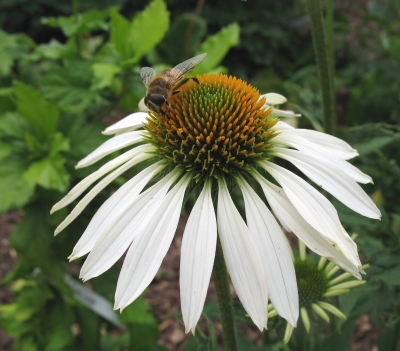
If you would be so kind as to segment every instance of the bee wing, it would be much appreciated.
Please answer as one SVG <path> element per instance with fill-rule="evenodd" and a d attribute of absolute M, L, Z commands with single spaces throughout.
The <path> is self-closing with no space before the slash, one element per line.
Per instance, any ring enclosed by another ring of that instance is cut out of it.
<path fill-rule="evenodd" d="M 140 75 L 145 86 L 147 87 L 150 82 L 156 75 L 156 73 L 154 69 L 150 67 L 143 67 L 140 72 Z"/>
<path fill-rule="evenodd" d="M 202 62 L 205 57 L 206 57 L 207 53 L 204 53 L 199 55 L 185 61 L 172 68 L 170 72 L 172 82 L 173 81 L 177 81 L 181 79 L 186 73 L 190 71 Z"/>

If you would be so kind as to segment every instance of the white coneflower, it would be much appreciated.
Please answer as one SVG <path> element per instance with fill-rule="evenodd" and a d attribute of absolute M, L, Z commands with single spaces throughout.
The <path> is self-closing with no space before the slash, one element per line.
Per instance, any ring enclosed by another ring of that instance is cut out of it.
<path fill-rule="evenodd" d="M 192 191 L 198 196 L 187 223 L 183 238 L 181 253 L 180 283 L 183 318 L 187 331 L 194 329 L 202 311 L 215 256 L 217 234 L 221 242 L 225 260 L 234 287 L 247 312 L 260 329 L 266 328 L 268 296 L 278 313 L 294 327 L 298 319 L 299 307 L 295 272 L 289 247 L 276 217 L 284 228 L 296 234 L 310 249 L 332 261 L 358 278 L 362 271 L 355 244 L 341 226 L 336 210 L 324 196 L 299 176 L 274 163 L 274 157 L 280 157 L 291 162 L 316 183 L 352 209 L 368 217 L 380 218 L 379 210 L 356 182 L 366 183 L 372 180 L 345 160 L 358 155 L 347 143 L 335 137 L 309 130 L 297 130 L 282 122 L 274 114 L 281 113 L 268 105 L 283 102 L 277 94 L 260 96 L 256 89 L 240 79 L 223 75 L 212 74 L 198 77 L 200 84 L 190 82 L 182 87 L 182 92 L 169 98 L 170 106 L 163 115 L 152 112 L 135 113 L 107 128 L 103 134 L 114 136 L 78 163 L 78 167 L 89 166 L 114 151 L 130 146 L 130 150 L 123 153 L 80 182 L 51 211 L 56 211 L 72 202 L 94 182 L 103 177 L 85 196 L 56 231 L 56 235 L 75 218 L 100 190 L 129 168 L 142 161 L 151 159 L 155 162 L 126 183 L 101 206 L 71 254 L 70 260 L 89 254 L 81 270 L 81 279 L 87 280 L 99 275 L 108 269 L 127 251 L 118 282 L 115 298 L 115 309 L 123 309 L 140 295 L 153 279 L 171 243 L 177 226 L 185 192 Z M 232 200 L 229 190 L 236 185 L 241 189 L 245 203 L 246 221 L 241 217 Z M 273 214 L 252 188 L 253 181 L 261 185 Z M 158 181 L 144 190 L 147 184 L 157 176 Z"/>
<path fill-rule="evenodd" d="M 348 293 L 350 289 L 364 284 L 365 281 L 354 280 L 350 274 L 346 272 L 339 275 L 335 274 L 341 269 L 332 262 L 327 263 L 326 257 L 321 257 L 318 263 L 307 258 L 304 244 L 299 240 L 300 258 L 295 260 L 294 263 L 299 292 L 300 312 L 302 322 L 307 332 L 309 332 L 311 327 L 310 319 L 310 315 L 314 315 L 318 316 L 328 323 L 331 321 L 328 312 L 339 318 L 346 319 L 346 316 L 335 306 L 328 301 L 330 297 Z M 288 344 L 293 332 L 293 327 L 287 322 L 283 341 Z M 268 307 L 268 314 L 271 319 L 278 314 L 271 303 Z M 367 264 L 362 267 L 365 269 L 370 266 Z"/>

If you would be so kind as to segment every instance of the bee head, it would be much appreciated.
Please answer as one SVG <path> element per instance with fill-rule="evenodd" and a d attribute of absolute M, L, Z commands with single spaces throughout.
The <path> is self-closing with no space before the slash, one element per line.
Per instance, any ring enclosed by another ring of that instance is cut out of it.
<path fill-rule="evenodd" d="M 158 113 L 161 111 L 161 107 L 165 104 L 166 100 L 164 96 L 160 94 L 149 94 L 145 96 L 144 102 L 147 107 L 153 111 Z"/>

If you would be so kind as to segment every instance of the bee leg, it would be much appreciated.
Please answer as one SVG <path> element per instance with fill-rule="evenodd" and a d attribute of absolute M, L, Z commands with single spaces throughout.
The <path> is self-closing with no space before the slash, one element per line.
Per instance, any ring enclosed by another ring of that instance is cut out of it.
<path fill-rule="evenodd" d="M 188 77 L 184 79 L 179 82 L 178 85 L 175 86 L 174 89 L 178 89 L 179 88 L 183 85 L 187 83 L 190 79 L 194 80 L 197 84 L 200 84 L 199 80 L 195 77 Z"/>

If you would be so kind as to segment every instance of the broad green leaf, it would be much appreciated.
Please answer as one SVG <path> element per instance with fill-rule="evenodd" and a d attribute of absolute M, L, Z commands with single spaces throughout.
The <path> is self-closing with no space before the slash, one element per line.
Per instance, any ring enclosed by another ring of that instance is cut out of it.
<path fill-rule="evenodd" d="M 93 72 L 93 80 L 91 88 L 94 91 L 103 89 L 111 86 L 113 80 L 116 74 L 120 72 L 121 68 L 115 64 L 109 63 L 94 63 L 91 68 Z"/>
<path fill-rule="evenodd" d="M 44 58 L 49 59 L 56 60 L 66 58 L 73 58 L 76 54 L 71 49 L 68 45 L 62 44 L 55 39 L 51 39 L 50 43 L 40 45 L 36 47 L 35 51 L 31 54 L 29 58 L 34 61 L 36 61 Z"/>
<path fill-rule="evenodd" d="M 109 10 L 100 11 L 96 9 L 94 9 L 86 12 L 77 16 L 63 17 L 64 16 L 56 17 L 42 18 L 42 23 L 50 26 L 60 28 L 67 37 L 69 37 L 75 34 L 84 34 L 92 31 L 101 29 L 106 30 L 108 29 L 108 25 L 105 21 L 109 14 Z"/>
<path fill-rule="evenodd" d="M 153 315 L 149 311 L 149 304 L 142 298 L 144 297 L 139 297 L 132 303 L 124 309 L 120 316 L 120 321 L 123 323 L 129 323 L 134 322 L 146 324 L 152 324 L 156 323 L 157 324 L 156 320 Z"/>
<path fill-rule="evenodd" d="M 20 115 L 28 120 L 33 125 L 40 140 L 42 140 L 50 138 L 57 128 L 59 117 L 59 111 L 57 107 L 47 101 L 41 93 L 30 86 L 18 81 L 14 81 L 15 94 L 17 98 L 17 104 Z"/>
<path fill-rule="evenodd" d="M 354 148 L 358 151 L 361 156 L 364 156 L 370 153 L 386 146 L 397 140 L 396 136 L 383 136 L 379 137 L 376 137 L 368 140 L 368 141 L 361 144 L 353 145 Z"/>
<path fill-rule="evenodd" d="M 47 311 L 46 316 L 46 321 L 49 325 L 49 329 L 46 334 L 45 344 L 46 346 L 44 351 L 61 351 L 65 350 L 66 346 L 70 345 L 73 341 L 74 337 L 71 331 L 71 327 L 75 320 L 72 309 L 66 304 L 62 301 L 57 301 L 57 304 Z"/>
<path fill-rule="evenodd" d="M 90 68 L 90 62 L 65 60 L 63 68 L 54 69 L 42 77 L 41 82 L 41 87 L 44 95 L 49 99 L 57 103 L 65 111 L 76 113 L 80 113 L 92 103 L 100 100 L 100 97 L 97 93 L 90 90 L 92 76 L 92 72 Z"/>
<path fill-rule="evenodd" d="M 4 50 L 1 50 L 0 53 L 0 77 L 2 76 L 6 76 L 10 73 L 12 65 L 13 65 L 13 60 L 10 54 Z M 1 41 L 1 37 L 0 39 Z"/>
<path fill-rule="evenodd" d="M 134 60 L 138 61 L 142 57 L 156 46 L 164 36 L 169 27 L 169 13 L 163 0 L 153 0 L 146 8 L 135 17 L 132 23 L 129 34 L 129 42 L 134 51 Z"/>
<path fill-rule="evenodd" d="M 13 87 L 8 87 L 4 88 L 0 88 L 0 114 L 6 112 L 15 110 L 15 103 L 13 97 L 13 91 L 14 91 Z"/>
<path fill-rule="evenodd" d="M 46 189 L 53 189 L 62 192 L 66 191 L 68 187 L 70 177 L 66 170 L 64 166 L 65 161 L 64 157 L 60 155 L 55 155 L 57 156 L 48 157 L 41 160 L 33 163 L 29 167 L 24 174 L 24 179 L 28 182 L 39 185 Z"/>
<path fill-rule="evenodd" d="M 22 117 L 16 112 L 8 112 L 1 116 L 0 117 L 0 137 L 10 137 L 15 138 L 24 139 L 26 131 L 30 130 L 31 125 L 29 123 L 26 119 Z"/>
<path fill-rule="evenodd" d="M 12 151 L 12 149 L 11 145 L 4 142 L 0 141 L 0 160 L 1 160 L 6 157 L 10 155 Z"/>
<path fill-rule="evenodd" d="M 124 58 L 128 58 L 132 57 L 132 53 L 133 53 L 132 49 L 129 44 L 128 39 L 130 28 L 130 22 L 126 18 L 119 14 L 119 13 L 115 8 L 111 12 L 111 40 L 117 52 Z"/>
<path fill-rule="evenodd" d="M 153 0 L 144 10 L 136 15 L 132 22 L 130 22 L 117 12 L 115 9 L 111 11 L 111 40 L 115 48 L 124 61 L 123 64 L 124 67 L 130 67 L 137 63 L 140 59 L 157 45 L 163 37 L 169 26 L 169 13 L 163 0 Z"/>
<path fill-rule="evenodd" d="M 17 209 L 21 208 L 28 203 L 34 192 L 35 187 L 33 183 L 26 182 L 23 176 L 27 165 L 25 160 L 18 159 L 17 157 L 7 157 L 9 158 L 2 159 L 0 163 L 0 213 L 4 212 L 11 209 Z"/>
<path fill-rule="evenodd" d="M 207 53 L 207 56 L 203 62 L 199 65 L 197 69 L 193 70 L 193 74 L 204 73 L 209 72 L 219 64 L 225 56 L 231 47 L 235 46 L 239 43 L 240 29 L 239 25 L 237 23 L 233 23 L 228 26 L 223 28 L 217 33 L 207 38 L 202 44 L 200 48 L 199 53 Z"/>

